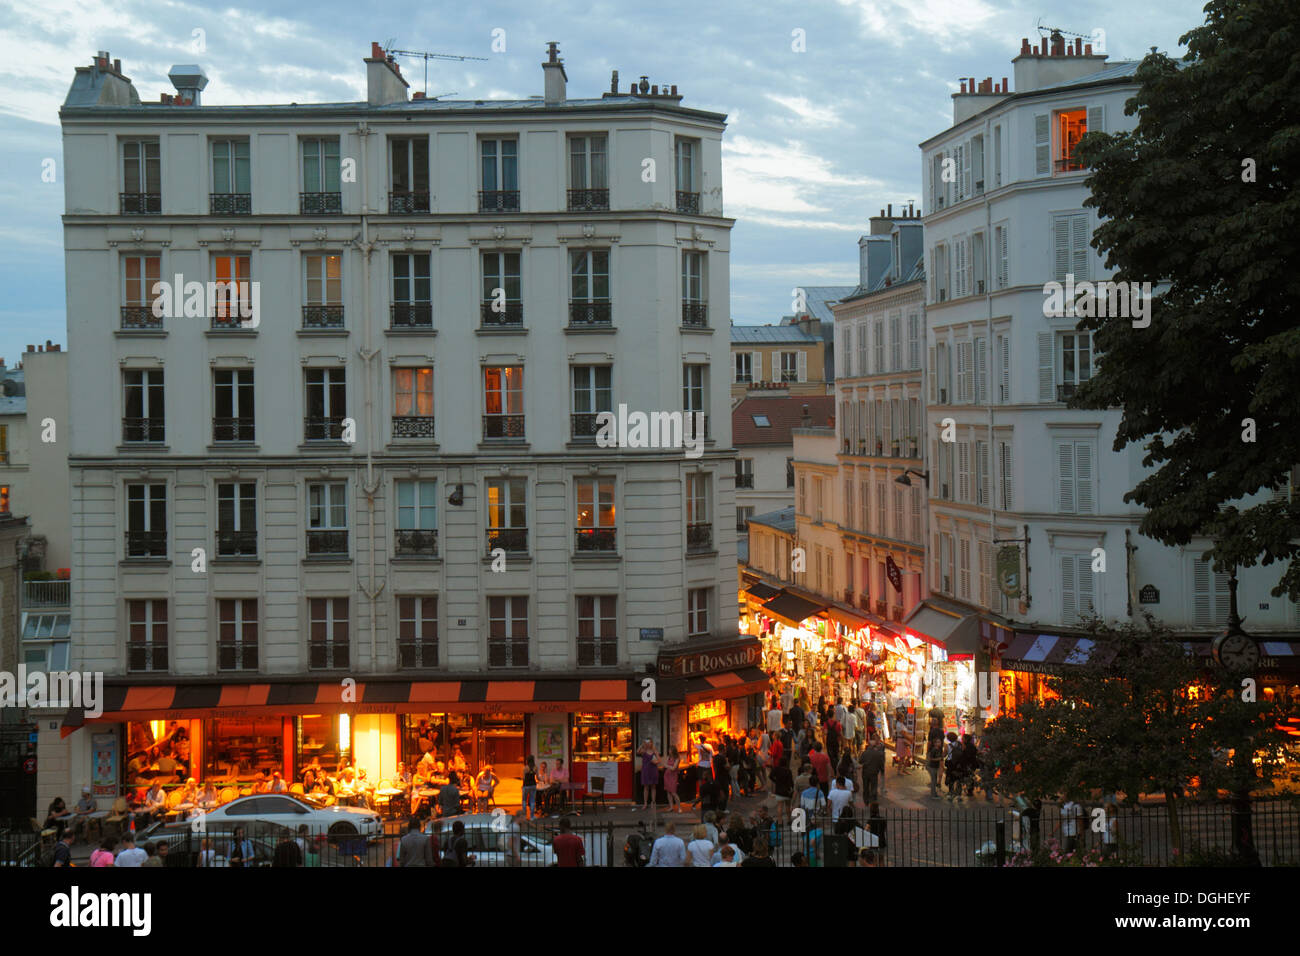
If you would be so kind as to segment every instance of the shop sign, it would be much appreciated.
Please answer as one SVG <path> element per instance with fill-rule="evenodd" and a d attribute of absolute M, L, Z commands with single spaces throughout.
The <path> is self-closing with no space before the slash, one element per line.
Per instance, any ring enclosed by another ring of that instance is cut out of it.
<path fill-rule="evenodd" d="M 1020 554 L 1019 546 L 1012 545 L 1000 548 L 997 557 L 997 577 L 999 588 L 1003 594 L 1013 598 L 1019 596 L 1021 587 Z"/>
<path fill-rule="evenodd" d="M 714 649 L 667 656 L 661 655 L 659 659 L 659 672 L 661 677 L 694 677 L 758 665 L 761 655 L 761 643 L 752 640 Z"/>
<path fill-rule="evenodd" d="M 118 737 L 116 733 L 92 734 L 93 773 L 92 778 L 93 796 L 115 796 L 117 792 Z"/>
<path fill-rule="evenodd" d="M 1139 591 L 1139 602 L 1143 605 L 1160 603 L 1160 593 L 1157 588 L 1149 584 L 1142 587 Z"/>

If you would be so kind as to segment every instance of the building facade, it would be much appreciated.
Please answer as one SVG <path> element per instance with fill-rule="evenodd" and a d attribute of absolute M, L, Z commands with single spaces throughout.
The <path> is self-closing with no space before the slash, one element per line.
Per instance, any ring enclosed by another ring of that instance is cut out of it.
<path fill-rule="evenodd" d="M 834 399 L 824 395 L 801 398 L 775 393 L 757 393 L 742 401 L 732 412 L 733 443 L 736 450 L 736 479 L 737 533 L 743 535 L 745 521 L 754 514 L 765 514 L 793 504 L 795 494 L 794 441 L 793 430 L 803 425 L 826 427 L 833 421 Z"/>
<path fill-rule="evenodd" d="M 733 405 L 751 395 L 785 394 L 791 396 L 825 396 L 828 384 L 824 375 L 824 356 L 826 349 L 815 323 L 809 321 L 801 324 L 770 326 L 731 325 L 732 376 L 731 395 Z"/>

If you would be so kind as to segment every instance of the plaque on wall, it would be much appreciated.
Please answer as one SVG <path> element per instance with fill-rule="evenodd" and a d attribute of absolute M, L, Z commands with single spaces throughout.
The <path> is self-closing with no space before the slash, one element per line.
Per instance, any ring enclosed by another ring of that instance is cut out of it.
<path fill-rule="evenodd" d="M 1160 594 L 1157 588 L 1149 584 L 1140 588 L 1139 593 L 1139 602 L 1144 605 L 1149 604 L 1158 604 L 1160 601 Z"/>

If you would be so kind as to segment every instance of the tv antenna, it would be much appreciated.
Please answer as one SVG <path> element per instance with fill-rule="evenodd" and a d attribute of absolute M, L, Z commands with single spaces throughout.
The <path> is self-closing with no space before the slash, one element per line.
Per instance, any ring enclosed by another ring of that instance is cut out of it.
<path fill-rule="evenodd" d="M 1058 36 L 1076 38 L 1090 41 L 1094 39 L 1094 33 L 1084 34 L 1064 30 L 1058 27 L 1048 26 L 1043 24 L 1043 18 L 1040 17 L 1036 25 L 1037 29 L 1041 35 L 1054 37 Z"/>
<path fill-rule="evenodd" d="M 485 61 L 489 58 L 466 55 L 458 55 L 421 51 L 414 51 L 390 49 L 389 54 L 415 57 L 423 59 L 424 73 L 424 92 L 427 98 L 427 75 L 428 63 L 430 59 L 462 61 L 471 60 Z M 450 94 L 438 94 L 442 95 L 452 95 Z"/>

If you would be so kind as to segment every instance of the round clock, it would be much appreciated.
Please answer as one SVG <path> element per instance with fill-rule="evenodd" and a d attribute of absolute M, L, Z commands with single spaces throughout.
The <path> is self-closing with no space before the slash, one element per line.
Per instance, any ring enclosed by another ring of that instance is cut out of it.
<path fill-rule="evenodd" d="M 1241 633 L 1227 633 L 1216 638 L 1212 646 L 1213 655 L 1220 665 L 1231 671 L 1238 672 L 1252 671 L 1258 667 L 1261 656 L 1260 646 L 1251 636 Z"/>

